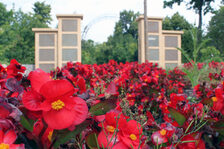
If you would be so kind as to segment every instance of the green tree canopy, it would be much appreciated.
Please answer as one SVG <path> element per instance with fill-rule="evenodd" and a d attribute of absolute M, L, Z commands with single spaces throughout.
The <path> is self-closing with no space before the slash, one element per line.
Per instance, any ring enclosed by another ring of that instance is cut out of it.
<path fill-rule="evenodd" d="M 164 0 L 164 8 L 168 7 L 172 8 L 173 5 L 176 4 L 180 5 L 182 3 L 186 3 L 186 4 L 188 7 L 188 9 L 194 9 L 195 11 L 199 16 L 198 21 L 199 19 L 198 29 L 201 31 L 198 33 L 201 33 L 202 24 L 203 18 L 202 20 L 202 16 L 207 14 L 208 12 L 212 12 L 213 10 L 211 3 L 212 3 L 216 0 Z M 200 35 L 199 37 L 201 37 Z"/>
<path fill-rule="evenodd" d="M 96 45 L 93 40 L 82 40 L 82 63 L 85 64 L 92 64 L 96 63 Z"/>
<path fill-rule="evenodd" d="M 12 10 L 8 11 L 7 12 L 6 6 L 2 3 L 0 3 L 0 27 L 5 24 L 10 23 L 10 22 L 12 19 L 13 15 L 13 11 Z"/>
<path fill-rule="evenodd" d="M 208 37 L 212 38 L 211 39 L 211 45 L 215 46 L 219 51 L 220 49 L 220 53 L 223 53 L 224 49 L 224 6 L 221 6 L 219 10 L 214 13 L 216 15 L 214 15 L 209 23 L 208 32 Z"/>
<path fill-rule="evenodd" d="M 106 61 L 106 62 L 112 59 L 116 60 L 116 61 L 125 63 L 127 61 L 137 61 L 138 45 L 138 24 L 136 21 L 136 20 L 139 15 L 139 13 L 134 13 L 134 11 L 129 11 L 125 10 L 121 12 L 120 13 L 120 18 L 118 22 L 116 23 L 115 28 L 114 34 L 108 38 L 108 42 L 107 40 L 106 45 L 109 48 L 105 49 L 108 50 L 105 54 L 111 54 L 111 55 Z M 104 56 L 109 56 L 107 55 L 106 55 Z"/>
<path fill-rule="evenodd" d="M 40 15 L 36 13 L 25 13 L 20 10 L 16 11 L 11 10 L 8 12 L 12 13 L 12 18 L 9 19 L 3 22 L 5 22 L 10 20 L 10 24 L 6 23 L 6 24 L 1 26 L 0 41 L 0 52 L 1 60 L 0 58 L 1 63 L 6 63 L 10 61 L 11 59 L 15 59 L 24 64 L 33 64 L 34 62 L 34 32 L 32 32 L 32 28 L 43 27 L 48 27 L 47 22 L 48 22 L 52 19 L 51 18 L 45 19 L 43 21 L 44 16 L 42 17 L 37 17 Z M 36 12 L 42 12 L 37 10 L 39 9 L 44 11 L 44 8 L 48 9 L 50 5 L 42 5 L 43 8 L 42 8 L 38 6 L 37 8 L 34 6 Z M 1 5 L 3 3 L 0 3 L 0 7 Z"/>
<path fill-rule="evenodd" d="M 52 22 L 51 14 L 50 16 L 51 9 L 50 5 L 45 4 L 45 2 L 36 2 L 35 1 L 33 10 L 34 12 L 34 16 L 37 17 L 38 20 L 42 23 L 46 24 L 50 24 L 51 20 Z"/>

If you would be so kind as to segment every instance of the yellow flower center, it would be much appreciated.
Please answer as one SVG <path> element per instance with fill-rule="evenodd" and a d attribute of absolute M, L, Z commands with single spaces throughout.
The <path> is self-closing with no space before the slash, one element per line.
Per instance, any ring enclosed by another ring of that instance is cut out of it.
<path fill-rule="evenodd" d="M 113 133 L 115 130 L 116 129 L 112 126 L 107 126 L 106 128 L 108 132 L 109 132 Z"/>
<path fill-rule="evenodd" d="M 217 102 L 218 99 L 216 97 L 212 97 L 213 102 Z"/>
<path fill-rule="evenodd" d="M 163 128 L 160 132 L 161 135 L 164 136 L 166 135 L 166 130 L 164 129 Z"/>
<path fill-rule="evenodd" d="M 63 101 L 59 100 L 58 100 L 56 101 L 55 101 L 51 104 L 52 108 L 52 109 L 57 110 L 58 110 L 62 109 L 65 105 Z"/>
<path fill-rule="evenodd" d="M 9 144 L 7 144 L 1 143 L 0 145 L 0 149 L 9 149 Z"/>
<path fill-rule="evenodd" d="M 49 132 L 48 137 L 48 139 L 51 143 L 53 132 L 53 130 Z"/>
<path fill-rule="evenodd" d="M 135 141 L 137 138 L 135 134 L 131 134 L 130 136 L 131 140 Z"/>

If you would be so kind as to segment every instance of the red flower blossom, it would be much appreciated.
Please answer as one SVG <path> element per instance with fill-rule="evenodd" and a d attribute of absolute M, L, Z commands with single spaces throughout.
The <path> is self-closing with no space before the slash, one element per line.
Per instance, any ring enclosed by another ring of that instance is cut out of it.
<path fill-rule="evenodd" d="M 13 58 L 10 62 L 10 65 L 7 66 L 7 72 L 8 78 L 11 77 L 16 77 L 19 81 L 22 77 L 22 75 L 17 73 L 20 73 L 18 72 L 24 73 L 26 69 L 27 68 L 23 66 L 14 59 Z"/>
<path fill-rule="evenodd" d="M 167 135 L 166 137 L 167 131 L 164 129 L 162 129 L 162 130 L 154 132 L 151 137 L 153 143 L 156 145 L 158 144 L 159 145 L 163 143 L 164 143 L 168 142 Z"/>
<path fill-rule="evenodd" d="M 101 125 L 100 126 L 104 128 L 101 128 L 105 130 L 101 130 L 101 131 L 98 136 L 98 140 L 100 147 L 104 147 L 105 148 L 107 146 L 111 147 L 112 146 L 118 142 L 118 140 L 114 134 L 114 133 L 118 133 L 116 132 L 116 128 L 118 132 L 118 129 L 117 129 L 120 123 L 120 120 L 124 119 L 124 116 L 117 111 L 113 111 L 106 113 L 104 122 L 99 124 Z M 109 141 L 111 140 L 111 142 L 107 142 Z"/>
<path fill-rule="evenodd" d="M 15 141 L 17 137 L 16 134 L 13 130 L 8 130 L 5 134 L 1 129 L 0 131 L 0 148 L 3 149 L 25 149 L 25 148 L 24 144 L 13 144 Z"/>
<path fill-rule="evenodd" d="M 41 139 L 43 145 L 49 146 L 48 147 L 48 148 L 50 147 L 52 139 L 53 129 L 49 128 L 47 128 L 43 135 Z M 32 133 L 37 137 L 39 136 L 44 126 L 43 122 L 41 122 L 43 121 L 39 119 L 34 125 L 33 127 L 33 131 Z"/>
<path fill-rule="evenodd" d="M 151 126 L 155 124 L 156 123 L 154 118 L 152 114 L 150 113 L 152 112 L 147 111 L 146 113 L 148 120 L 147 121 L 147 125 Z"/>
<path fill-rule="evenodd" d="M 217 88 L 216 90 L 215 88 L 215 97 L 212 97 L 213 105 L 213 110 L 216 111 L 220 111 L 224 116 L 224 103 L 223 92 L 221 88 Z"/>
<path fill-rule="evenodd" d="M 190 135 L 184 136 L 182 140 L 180 141 L 190 141 L 188 142 L 179 144 L 177 147 L 177 149 L 205 149 L 205 146 L 204 141 L 199 138 L 198 140 L 197 135 L 193 134 L 194 135 Z"/>
<path fill-rule="evenodd" d="M 136 121 L 134 120 L 130 120 L 127 122 L 128 121 L 124 119 L 120 121 L 119 122 L 119 127 L 118 125 L 119 129 L 118 136 L 119 140 L 123 142 L 124 144 L 130 148 L 138 149 L 139 146 L 141 146 L 140 142 L 142 135 L 141 137 L 142 133 L 142 128 L 140 124 Z"/>
<path fill-rule="evenodd" d="M 42 115 L 45 121 L 51 129 L 63 129 L 67 128 L 72 125 L 78 125 L 86 119 L 88 111 L 88 108 L 85 101 L 78 97 L 73 97 L 74 89 L 73 85 L 69 81 L 65 80 L 51 80 L 48 74 L 39 69 L 31 73 L 29 77 L 32 85 L 32 90 L 24 93 L 23 98 L 23 103 L 26 108 L 32 111 L 42 111 Z M 40 78 L 37 77 L 40 75 Z"/>

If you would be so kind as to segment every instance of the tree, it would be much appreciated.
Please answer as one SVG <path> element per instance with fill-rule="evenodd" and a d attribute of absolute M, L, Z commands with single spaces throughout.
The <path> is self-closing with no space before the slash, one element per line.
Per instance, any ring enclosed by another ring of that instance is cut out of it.
<path fill-rule="evenodd" d="M 137 61 L 138 41 L 138 24 L 136 20 L 139 15 L 139 13 L 134 13 L 133 11 L 129 11 L 123 10 L 125 11 L 120 12 L 120 18 L 118 22 L 116 23 L 115 28 L 113 35 L 108 38 L 108 41 L 101 46 L 98 46 L 98 48 L 104 48 L 99 50 L 102 53 L 100 57 L 97 58 L 97 60 L 100 60 L 100 63 L 104 62 L 108 62 L 111 58 L 119 62 L 133 61 Z"/>
<path fill-rule="evenodd" d="M 96 59 L 95 55 L 96 51 L 96 45 L 93 40 L 82 40 L 82 63 L 85 64 L 92 64 L 96 63 Z"/>
<path fill-rule="evenodd" d="M 191 29 L 193 28 L 193 25 L 189 23 L 186 19 L 177 12 L 171 17 L 165 17 L 165 19 L 163 21 L 163 29 L 166 30 L 183 30 L 184 32 L 185 33 L 181 36 L 182 42 L 182 48 L 192 59 L 193 53 L 193 45 L 191 33 Z M 182 55 L 182 62 L 188 62 L 186 58 Z"/>
<path fill-rule="evenodd" d="M 216 15 L 214 15 L 209 23 L 208 32 L 208 37 L 212 38 L 211 39 L 211 45 L 215 46 L 219 51 L 220 49 L 220 53 L 223 53 L 224 49 L 224 6 L 221 6 L 219 10 L 214 13 Z"/>
<path fill-rule="evenodd" d="M 173 5 L 176 4 L 180 5 L 181 3 L 185 2 L 188 7 L 189 5 L 188 9 L 194 9 L 196 13 L 197 13 L 199 17 L 198 19 L 199 23 L 198 26 L 199 32 L 197 33 L 201 34 L 199 36 L 199 41 L 201 37 L 202 21 L 202 16 L 207 14 L 208 13 L 213 11 L 213 9 L 211 5 L 215 0 L 184 0 L 186 1 L 182 0 L 164 0 L 164 8 L 168 7 L 172 8 Z"/>
<path fill-rule="evenodd" d="M 205 61 L 212 58 L 214 61 L 218 61 L 221 62 L 222 60 L 222 58 L 220 56 L 220 51 L 218 50 L 213 46 L 208 46 L 208 47 L 201 49 L 201 56 L 202 54 L 201 59 L 203 61 Z"/>
<path fill-rule="evenodd" d="M 2 3 L 0 1 L 0 27 L 5 24 L 10 23 L 10 22 L 12 19 L 13 15 L 13 11 L 12 10 L 8 11 L 7 12 L 6 6 Z"/>
<path fill-rule="evenodd" d="M 51 18 L 45 19 L 41 19 L 46 17 L 40 17 L 35 13 L 25 13 L 20 10 L 17 11 L 15 13 L 13 10 L 13 13 L 11 22 L 1 26 L 2 30 L 1 34 L 0 35 L 0 53 L 4 60 L 1 59 L 1 61 L 5 62 L 3 63 L 8 62 L 12 59 L 17 59 L 20 63 L 27 64 L 33 64 L 34 62 L 34 32 L 32 32 L 32 28 L 43 27 L 47 27 L 49 26 L 45 23 L 52 19 Z M 41 7 L 45 8 L 45 5 Z M 37 11 L 40 12 L 42 11 Z"/>
<path fill-rule="evenodd" d="M 51 9 L 50 5 L 45 4 L 45 2 L 37 2 L 35 3 L 34 4 L 34 9 L 33 7 L 34 15 L 34 16 L 38 18 L 38 20 L 41 20 L 39 21 L 45 24 L 50 24 L 51 20 L 52 22 L 51 14 L 50 16 Z"/>

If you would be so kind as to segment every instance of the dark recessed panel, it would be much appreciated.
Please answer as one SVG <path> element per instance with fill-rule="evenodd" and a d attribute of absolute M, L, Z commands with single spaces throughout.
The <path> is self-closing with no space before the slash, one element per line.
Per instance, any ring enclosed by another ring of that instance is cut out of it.
<path fill-rule="evenodd" d="M 151 60 L 158 61 L 159 59 L 159 50 L 157 49 L 147 49 L 146 54 L 146 59 L 150 61 Z"/>
<path fill-rule="evenodd" d="M 77 20 L 62 20 L 62 31 L 65 32 L 77 32 Z"/>
<path fill-rule="evenodd" d="M 62 49 L 62 61 L 77 61 L 77 49 Z"/>
<path fill-rule="evenodd" d="M 46 72 L 50 72 L 50 71 L 55 69 L 54 64 L 39 64 L 39 67 Z"/>
<path fill-rule="evenodd" d="M 53 48 L 55 41 L 54 42 L 55 37 L 54 34 L 39 34 L 39 46 L 42 47 L 52 46 Z"/>
<path fill-rule="evenodd" d="M 62 34 L 62 46 L 77 46 L 77 34 Z"/>
<path fill-rule="evenodd" d="M 54 61 L 55 59 L 55 50 L 53 49 L 39 49 L 39 61 Z"/>
<path fill-rule="evenodd" d="M 178 37 L 176 36 L 165 36 L 165 47 L 176 47 L 174 48 L 178 47 Z"/>
<path fill-rule="evenodd" d="M 148 46 L 151 47 L 158 47 L 159 45 L 159 36 L 155 35 L 149 35 L 148 38 Z"/>
<path fill-rule="evenodd" d="M 178 59 L 178 51 L 176 50 L 165 50 L 165 60 L 168 61 L 177 61 Z"/>
<path fill-rule="evenodd" d="M 159 24 L 160 23 L 156 22 L 149 21 L 148 24 L 147 28 L 148 26 L 148 32 L 151 33 L 159 33 Z"/>

